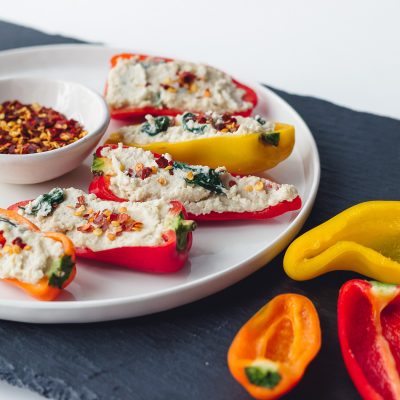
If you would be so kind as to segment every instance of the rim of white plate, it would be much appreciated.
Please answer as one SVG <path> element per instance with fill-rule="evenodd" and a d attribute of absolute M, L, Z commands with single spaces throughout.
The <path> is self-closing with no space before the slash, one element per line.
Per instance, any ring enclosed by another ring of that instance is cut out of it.
<path fill-rule="evenodd" d="M 109 299 L 44 302 L 20 300 L 0 300 L 1 305 L 28 310 L 76 309 L 83 308 L 96 308 L 100 306 L 111 306 L 127 304 L 136 301 L 155 300 L 170 294 L 175 294 L 202 286 L 208 282 L 231 274 L 240 267 L 251 263 L 259 258 L 265 250 L 265 248 L 242 261 L 233 265 L 227 270 L 216 272 L 193 282 L 180 284 L 171 288 L 163 289 L 154 293 L 131 296 Z M 274 101 L 286 107 L 290 108 L 292 113 L 298 118 L 299 124 L 308 137 L 312 151 L 313 176 L 309 196 L 303 204 L 300 211 L 286 229 L 271 242 L 267 247 L 272 247 L 292 231 L 294 237 L 301 228 L 312 209 L 318 190 L 320 179 L 320 159 L 317 146 L 311 131 L 301 116 L 293 107 L 274 92 L 268 88 L 258 83 L 249 83 L 239 77 L 235 76 L 236 79 L 252 88 L 256 88 L 260 91 L 264 91 L 274 98 Z M 60 44 L 56 45 L 48 45 L 24 47 L 15 49 L 0 51 L 0 57 L 22 53 L 34 52 L 43 50 L 50 51 L 55 51 L 64 49 L 81 50 L 85 48 L 90 49 L 112 49 L 118 52 L 126 52 L 127 48 L 121 48 L 110 46 L 87 44 Z M 181 303 L 182 305 L 203 298 L 198 296 L 197 297 Z M 242 279 L 252 273 L 247 274 L 243 274 Z M 233 283 L 228 283 L 226 287 Z M 212 292 L 215 293 L 222 289 Z M 160 307 L 160 311 L 164 308 Z"/>

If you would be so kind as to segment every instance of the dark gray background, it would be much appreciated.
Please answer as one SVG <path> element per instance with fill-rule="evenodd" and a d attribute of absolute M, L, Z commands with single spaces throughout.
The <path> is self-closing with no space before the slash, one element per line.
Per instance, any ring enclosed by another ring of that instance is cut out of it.
<path fill-rule="evenodd" d="M 337 272 L 306 282 L 293 282 L 282 271 L 282 253 L 266 267 L 234 286 L 208 298 L 174 310 L 150 316 L 115 322 L 84 325 L 37 325 L 0 321 L 0 377 L 14 384 L 28 387 L 48 397 L 58 399 L 123 399 L 218 400 L 222 399 L 241 400 L 249 398 L 246 393 L 231 377 L 226 365 L 226 353 L 232 339 L 242 324 L 273 296 L 287 291 L 306 294 L 315 304 L 320 316 L 323 338 L 322 349 L 310 366 L 300 384 L 285 399 L 299 399 L 350 400 L 359 398 L 348 376 L 341 357 L 336 330 L 336 304 L 338 291 L 342 283 L 357 275 L 346 272 Z M 301 114 L 313 133 L 320 153 L 322 169 L 321 184 L 314 208 L 303 230 L 309 229 L 355 203 L 375 199 L 399 199 L 400 163 L 400 121 L 350 110 L 315 98 L 298 96 L 275 90 Z M 80 42 L 60 36 L 51 36 L 0 21 L 0 49 L 46 44 Z"/>

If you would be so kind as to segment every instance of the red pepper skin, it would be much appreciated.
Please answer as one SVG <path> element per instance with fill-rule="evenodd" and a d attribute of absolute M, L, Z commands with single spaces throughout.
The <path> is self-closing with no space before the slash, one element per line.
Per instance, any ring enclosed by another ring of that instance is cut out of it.
<path fill-rule="evenodd" d="M 166 273 L 172 273 L 182 269 L 186 262 L 192 245 L 192 232 L 188 232 L 186 246 L 183 251 L 178 251 L 177 244 L 176 232 L 172 229 L 165 232 L 164 237 L 165 243 L 158 246 L 143 246 L 121 247 L 99 251 L 95 251 L 85 248 L 76 248 L 76 255 L 82 258 L 95 260 L 149 273 L 163 274 Z M 176 201 L 171 201 L 172 207 L 169 213 L 178 216 L 181 212 L 186 220 L 187 215 L 182 204 Z M 10 210 L 18 210 L 18 207 L 26 205 L 30 200 L 17 203 L 7 208 Z"/>
<path fill-rule="evenodd" d="M 99 199 L 119 202 L 123 202 L 128 201 L 117 196 L 111 191 L 110 186 L 110 177 L 101 175 L 102 176 L 94 176 L 88 188 L 88 192 L 95 194 Z"/>
<path fill-rule="evenodd" d="M 207 214 L 197 215 L 188 214 L 189 218 L 198 221 L 221 221 L 244 220 L 262 220 L 276 217 L 290 211 L 294 211 L 300 209 L 302 204 L 301 199 L 298 195 L 294 200 L 290 201 L 283 201 L 275 205 L 259 211 L 249 212 L 225 212 L 221 213 L 213 212 Z"/>
<path fill-rule="evenodd" d="M 400 286 L 381 284 L 377 282 L 369 282 L 362 280 L 351 280 L 343 285 L 339 293 L 338 306 L 338 333 L 343 357 L 350 376 L 363 399 L 368 400 L 393 400 L 400 399 Z"/>
<path fill-rule="evenodd" d="M 200 215 L 196 215 L 189 213 L 187 214 L 189 219 L 197 221 L 222 221 L 245 220 L 262 220 L 276 217 L 290 211 L 294 211 L 300 209 L 302 204 L 301 199 L 298 195 L 293 201 L 284 201 L 274 206 L 271 206 L 261 211 L 249 212 L 222 212 L 224 213 L 211 212 L 207 214 Z M 110 178 L 106 176 L 95 176 L 91 182 L 88 191 L 94 194 L 101 199 L 120 202 L 126 202 L 128 200 L 117 197 L 110 189 Z"/>
<path fill-rule="evenodd" d="M 115 119 L 133 122 L 139 122 L 148 114 L 155 116 L 175 116 L 182 113 L 187 110 L 147 107 L 141 108 L 129 107 L 115 109 L 111 108 L 110 111 L 111 117 Z M 250 116 L 258 101 L 257 95 L 253 89 L 233 79 L 232 78 L 233 83 L 239 88 L 245 91 L 242 99 L 247 102 L 251 102 L 253 106 L 250 109 L 232 113 L 235 115 L 246 117 Z M 139 56 L 139 60 L 143 60 L 150 56 L 146 55 L 129 53 L 117 54 L 111 58 L 111 67 L 115 66 L 119 58 L 129 59 L 136 55 Z M 166 62 L 173 61 L 173 59 L 161 57 L 155 57 Z M 107 92 L 107 86 L 106 84 L 105 95 Z M 194 112 L 196 111 L 190 110 Z"/>

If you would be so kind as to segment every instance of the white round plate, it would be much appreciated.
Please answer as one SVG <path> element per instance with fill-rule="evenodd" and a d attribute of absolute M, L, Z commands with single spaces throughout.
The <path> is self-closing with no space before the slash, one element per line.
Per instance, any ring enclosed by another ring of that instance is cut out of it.
<path fill-rule="evenodd" d="M 267 172 L 268 176 L 277 182 L 295 184 L 303 201 L 302 211 L 290 213 L 267 221 L 247 221 L 211 224 L 201 224 L 195 234 L 189 263 L 180 272 L 170 275 L 150 275 L 108 265 L 79 261 L 77 278 L 60 297 L 56 302 L 41 302 L 33 300 L 17 289 L 0 282 L 0 319 L 40 323 L 80 323 L 110 320 L 138 316 L 168 309 L 199 299 L 221 290 L 247 276 L 268 262 L 284 248 L 301 228 L 310 212 L 318 189 L 320 173 L 319 155 L 312 134 L 300 116 L 282 99 L 271 91 L 257 84 L 250 84 L 256 91 L 260 100 L 255 112 L 273 120 L 293 124 L 296 128 L 296 144 L 292 155 L 277 167 Z M 0 52 L 0 78 L 20 76 L 30 76 L 59 79 L 79 82 L 101 93 L 105 84 L 111 56 L 124 50 L 90 45 L 58 45 L 36 47 Z M 33 198 L 56 186 L 67 187 L 72 186 L 86 190 L 91 179 L 90 158 L 77 169 L 62 177 L 49 182 L 33 185 L 0 184 L 0 207 L 4 207 L 21 200 Z M 111 124 L 108 132 L 114 128 Z"/>

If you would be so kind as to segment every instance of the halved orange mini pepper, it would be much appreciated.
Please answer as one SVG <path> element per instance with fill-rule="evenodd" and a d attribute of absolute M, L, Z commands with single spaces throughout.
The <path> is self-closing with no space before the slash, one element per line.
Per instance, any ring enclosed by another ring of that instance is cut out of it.
<path fill-rule="evenodd" d="M 59 242 L 63 245 L 64 253 L 62 257 L 54 261 L 53 265 L 43 278 L 38 282 L 34 284 L 17 280 L 13 278 L 6 278 L 2 280 L 20 288 L 33 297 L 39 300 L 46 301 L 54 300 L 61 292 L 66 287 L 70 284 L 76 275 L 75 256 L 75 249 L 70 239 L 61 233 L 51 232 L 41 232 L 39 228 L 30 221 L 17 213 L 16 211 L 3 209 L 0 208 L 0 216 L 25 226 L 32 231 Z"/>
<path fill-rule="evenodd" d="M 334 270 L 350 270 L 382 282 L 400 284 L 400 201 L 371 201 L 358 204 L 342 212 L 331 219 L 300 236 L 287 249 L 284 259 L 284 268 L 288 276 L 296 280 L 306 280 Z"/>
<path fill-rule="evenodd" d="M 306 297 L 298 294 L 283 294 L 275 297 L 253 316 L 239 331 L 233 341 L 228 352 L 228 367 L 235 379 L 256 399 L 267 400 L 278 398 L 293 388 L 303 376 L 306 368 L 319 351 L 321 344 L 321 333 L 318 315 L 313 303 Z"/>

